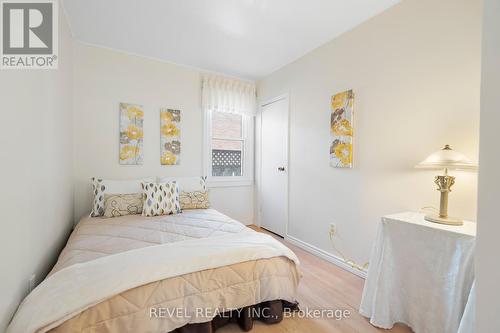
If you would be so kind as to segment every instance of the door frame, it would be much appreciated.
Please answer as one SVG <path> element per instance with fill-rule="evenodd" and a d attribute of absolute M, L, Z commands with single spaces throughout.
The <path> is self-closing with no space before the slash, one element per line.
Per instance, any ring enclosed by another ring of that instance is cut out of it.
<path fill-rule="evenodd" d="M 258 156 L 259 157 L 258 170 L 259 171 L 257 185 L 257 210 L 258 226 L 262 228 L 262 200 L 261 196 L 262 182 L 262 127 L 263 119 L 262 115 L 264 107 L 275 102 L 282 100 L 286 100 L 287 104 L 287 115 L 286 148 L 286 161 L 285 165 L 286 171 L 285 193 L 286 191 L 285 206 L 285 234 L 281 236 L 286 237 L 288 236 L 289 214 L 289 173 L 290 141 L 290 103 L 289 92 L 285 93 L 259 103 L 259 132 L 257 136 L 259 140 L 257 147 L 259 149 Z"/>

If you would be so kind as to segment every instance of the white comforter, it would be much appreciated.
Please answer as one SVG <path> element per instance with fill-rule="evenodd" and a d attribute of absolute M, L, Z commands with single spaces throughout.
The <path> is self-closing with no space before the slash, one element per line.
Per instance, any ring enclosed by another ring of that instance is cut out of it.
<path fill-rule="evenodd" d="M 151 282 L 198 271 L 253 260 L 284 256 L 298 264 L 298 259 L 293 252 L 272 237 L 249 230 L 243 232 L 199 239 L 188 240 L 146 247 L 102 257 L 86 262 L 65 267 L 51 275 L 36 288 L 21 304 L 16 315 L 8 328 L 6 333 L 29 333 L 36 332 L 42 328 L 44 332 L 59 325 L 76 314 L 119 293 Z"/>

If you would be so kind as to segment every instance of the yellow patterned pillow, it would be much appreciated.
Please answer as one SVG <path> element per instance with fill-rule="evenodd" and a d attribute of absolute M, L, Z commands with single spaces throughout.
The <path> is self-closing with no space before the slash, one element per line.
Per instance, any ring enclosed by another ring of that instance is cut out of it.
<path fill-rule="evenodd" d="M 143 207 L 142 193 L 134 193 L 130 194 L 104 194 L 104 216 L 109 218 L 112 217 L 117 217 L 127 215 L 141 214 Z"/>
<path fill-rule="evenodd" d="M 181 191 L 179 199 L 180 203 L 182 209 L 204 209 L 209 208 L 208 191 L 193 191 L 189 192 Z"/>

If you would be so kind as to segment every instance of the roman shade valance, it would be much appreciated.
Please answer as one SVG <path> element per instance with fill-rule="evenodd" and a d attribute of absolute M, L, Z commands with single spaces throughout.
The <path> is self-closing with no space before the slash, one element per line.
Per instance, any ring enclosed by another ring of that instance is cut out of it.
<path fill-rule="evenodd" d="M 256 93 L 255 84 L 250 82 L 213 75 L 206 75 L 202 77 L 202 105 L 205 110 L 216 110 L 220 112 L 234 113 L 238 114 L 254 116 L 256 113 Z"/>

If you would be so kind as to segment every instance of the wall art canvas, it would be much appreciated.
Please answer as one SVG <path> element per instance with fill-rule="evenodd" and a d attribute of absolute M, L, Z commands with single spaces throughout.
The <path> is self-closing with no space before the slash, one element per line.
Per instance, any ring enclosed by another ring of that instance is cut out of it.
<path fill-rule="evenodd" d="M 125 165 L 143 165 L 143 126 L 144 114 L 142 106 L 140 105 L 124 103 L 120 103 L 119 107 L 120 113 L 120 134 L 119 157 L 120 164 Z"/>
<path fill-rule="evenodd" d="M 330 132 L 331 136 L 330 151 L 330 166 L 337 168 L 352 168 L 353 162 L 353 153 L 352 149 L 353 139 L 353 114 L 354 94 L 352 90 L 348 90 L 334 95 L 332 96 L 331 103 Z"/>
<path fill-rule="evenodd" d="M 161 143 L 160 159 L 161 165 L 176 165 L 180 164 L 181 142 L 181 130 L 180 126 L 181 118 L 181 111 L 172 109 L 162 108 L 160 111 L 160 145 Z"/>

